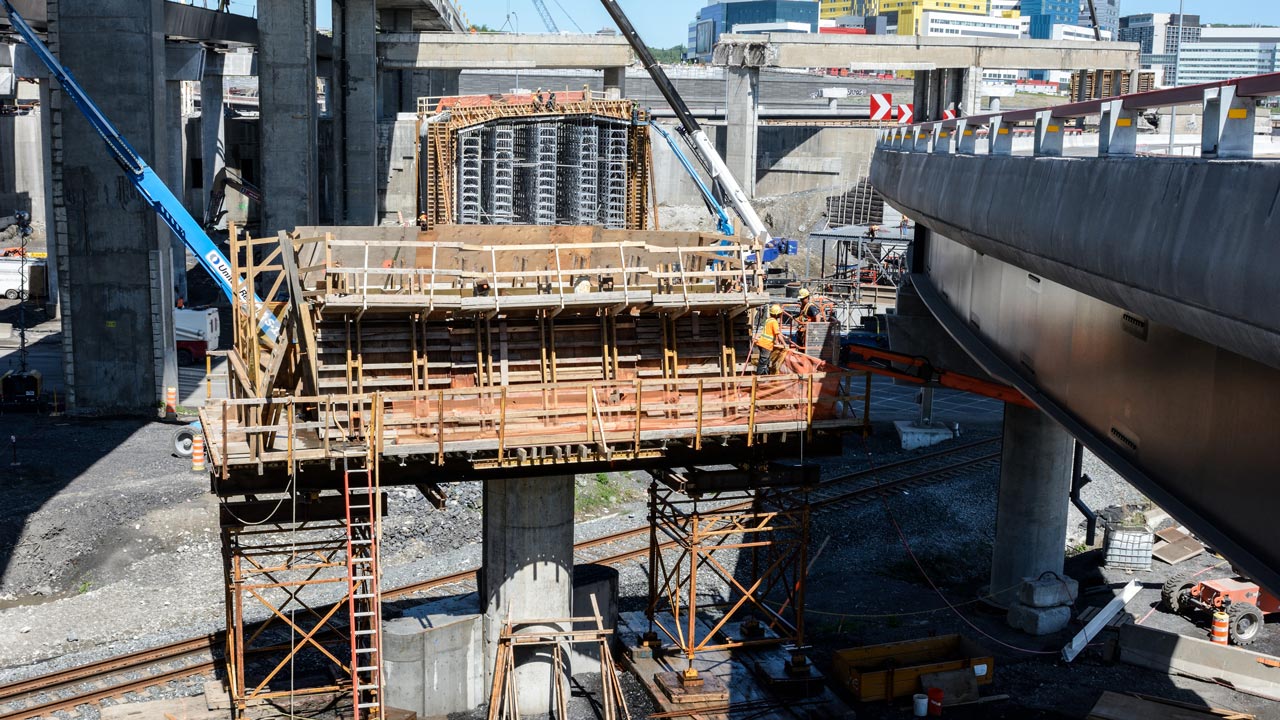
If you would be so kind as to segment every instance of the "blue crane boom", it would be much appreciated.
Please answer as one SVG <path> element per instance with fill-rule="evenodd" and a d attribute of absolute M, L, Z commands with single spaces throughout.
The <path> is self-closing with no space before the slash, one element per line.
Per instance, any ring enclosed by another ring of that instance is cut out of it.
<path fill-rule="evenodd" d="M 63 90 L 105 142 L 109 151 L 144 199 L 212 276 L 232 303 L 237 303 L 248 312 L 251 294 L 243 281 L 236 290 L 230 262 L 205 232 L 199 222 L 191 215 L 152 169 L 90 98 L 68 70 L 64 68 L 35 32 L 16 11 L 9 0 L 0 0 L 0 5 L 8 16 L 12 25 L 61 86 Z M 281 332 L 279 321 L 255 294 L 253 307 L 261 309 L 257 320 L 262 336 L 274 343 L 279 339 Z"/>

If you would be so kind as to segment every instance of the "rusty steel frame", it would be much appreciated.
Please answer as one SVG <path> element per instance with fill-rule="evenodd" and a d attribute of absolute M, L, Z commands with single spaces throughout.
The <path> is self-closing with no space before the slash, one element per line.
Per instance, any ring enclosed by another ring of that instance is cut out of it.
<path fill-rule="evenodd" d="M 654 641 L 659 629 L 686 657 L 690 670 L 697 653 L 751 646 L 786 644 L 802 647 L 804 640 L 805 579 L 809 538 L 810 508 L 807 488 L 768 488 L 712 493 L 699 497 L 688 497 L 654 477 L 649 488 L 650 545 L 649 550 L 649 597 L 646 612 L 650 625 L 647 640 Z M 750 639 L 728 638 L 716 642 L 715 638 L 735 617 L 758 616 L 775 636 Z M 729 597 L 718 602 L 700 602 L 698 596 L 699 571 L 709 571 L 729 586 Z M 739 556 L 738 567 L 750 567 L 748 580 L 741 580 L 714 556 L 719 551 L 751 551 L 749 560 Z M 711 629 L 699 637 L 699 610 L 721 610 Z M 674 561 L 662 550 L 666 538 L 678 547 Z M 780 590 L 780 605 L 775 609 L 766 598 Z M 660 615 L 669 611 L 674 622 L 670 628 Z M 751 509 L 742 510 L 741 501 L 751 501 Z"/>
<path fill-rule="evenodd" d="M 347 536 L 343 519 L 291 523 L 283 520 L 259 525 L 225 525 L 222 529 L 227 621 L 225 662 L 234 713 L 237 718 L 255 701 L 297 696 L 340 692 L 350 689 L 351 666 L 341 661 L 350 642 L 345 630 L 336 621 L 342 619 L 349 600 L 347 590 Z M 272 689 L 271 684 L 302 654 L 329 660 L 337 668 L 335 684 L 303 688 Z M 266 620 L 251 629 L 245 618 L 247 606 L 266 608 L 270 613 Z M 258 644 L 270 628 L 290 629 L 290 639 L 284 643 Z M 247 662 L 261 657 L 276 664 L 264 675 L 252 675 Z M 341 595 L 325 594 L 326 586 L 336 585 L 342 589 Z M 281 508 L 296 498 L 281 498 Z"/>

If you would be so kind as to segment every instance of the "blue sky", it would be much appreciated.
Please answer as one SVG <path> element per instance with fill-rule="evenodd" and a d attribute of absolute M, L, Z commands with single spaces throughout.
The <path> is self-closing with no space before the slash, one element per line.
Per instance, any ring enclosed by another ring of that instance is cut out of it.
<path fill-rule="evenodd" d="M 688 25 L 705 0 L 620 0 L 623 8 L 648 44 L 664 47 L 685 43 Z M 1185 13 L 1201 15 L 1204 22 L 1215 23 L 1280 25 L 1280 3 L 1275 0 L 1185 0 Z M 523 32 L 542 32 L 544 28 L 532 0 L 455 0 L 471 22 L 498 28 L 507 25 L 509 14 L 514 27 Z M 574 21 L 587 33 L 613 24 L 598 0 L 544 0 L 561 30 L 575 31 Z M 1120 0 L 1121 14 L 1151 12 L 1178 12 L 1178 0 Z M 331 27 L 329 0 L 317 0 L 320 27 Z M 234 11 L 251 14 L 256 4 L 255 0 L 233 0 Z"/>

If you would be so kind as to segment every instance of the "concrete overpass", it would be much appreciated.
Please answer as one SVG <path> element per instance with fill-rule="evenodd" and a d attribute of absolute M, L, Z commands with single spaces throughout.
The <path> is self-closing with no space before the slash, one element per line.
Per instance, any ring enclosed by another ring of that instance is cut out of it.
<path fill-rule="evenodd" d="M 383 68 L 393 70 L 443 69 L 593 69 L 626 67 L 634 61 L 634 55 L 627 41 L 619 36 L 597 35 L 525 34 L 498 34 L 380 33 L 377 39 L 379 59 Z"/>
<path fill-rule="evenodd" d="M 979 116 L 883 131 L 872 167 L 872 180 L 886 200 L 919 223 L 912 263 L 912 286 L 946 331 L 990 373 L 1022 389 L 1044 413 L 1265 587 L 1280 589 L 1280 539 L 1275 524 L 1280 502 L 1272 482 L 1280 456 L 1275 429 L 1280 423 L 1280 318 L 1274 313 L 1280 290 L 1279 216 L 1273 211 L 1280 191 L 1280 162 L 1253 159 L 1254 107 L 1258 98 L 1280 94 L 1280 74 L 1031 111 Z M 1200 159 L 1135 157 L 1138 111 L 1174 105 L 1201 105 L 1204 113 Z M 1033 517 L 1064 502 L 1069 482 L 1058 469 L 1042 467 L 1022 479 L 1023 491 L 1047 493 L 1015 511 Z M 1097 157 L 1062 157 L 1065 120 L 1097 115 L 1101 129 Z M 1020 122 L 1036 135 L 1031 155 L 1013 155 L 1010 138 Z M 1005 486 L 1020 480 L 1002 476 L 1002 511 Z"/>
<path fill-rule="evenodd" d="M 938 119 L 946 109 L 958 109 L 970 113 L 979 106 L 982 71 L 986 69 L 1036 69 L 1051 70 L 1118 69 L 1137 71 L 1140 48 L 1134 43 L 920 37 L 889 35 L 839 35 L 780 33 L 752 35 L 724 34 L 714 49 L 713 63 L 727 68 L 727 122 L 730 128 L 725 160 L 736 178 L 755 178 L 756 137 L 758 125 L 759 69 L 842 68 L 857 70 L 915 70 L 913 98 L 915 118 Z M 743 183 L 748 195 L 753 191 L 750 181 Z"/>
<path fill-rule="evenodd" d="M 839 35 L 784 33 L 767 33 L 758 35 L 723 34 L 714 50 L 713 64 L 731 67 L 820 68 L 840 68 L 874 70 L 924 70 L 959 68 L 1062 70 L 1095 69 L 1137 69 L 1139 48 L 1136 43 L 1035 40 L 1010 40 L 994 38 L 958 38 L 887 35 Z"/>

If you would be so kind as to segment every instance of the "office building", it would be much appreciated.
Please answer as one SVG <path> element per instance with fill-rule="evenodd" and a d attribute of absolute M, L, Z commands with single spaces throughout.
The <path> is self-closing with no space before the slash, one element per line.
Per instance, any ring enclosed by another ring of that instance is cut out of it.
<path fill-rule="evenodd" d="M 1114 38 L 1119 26 L 1120 10 L 1119 6 L 1120 0 L 1094 0 L 1095 9 L 1098 25 L 1101 30 L 1110 32 Z M 1093 28 L 1088 4 L 1088 0 L 1079 0 L 1079 14 L 1078 25 L 1082 27 Z"/>
<path fill-rule="evenodd" d="M 722 34 L 731 33 L 800 32 L 818 33 L 820 3 L 816 0 L 723 0 L 709 3 L 699 10 L 698 16 L 689 26 L 685 58 L 705 63 L 709 62 L 715 45 Z"/>
<path fill-rule="evenodd" d="M 1031 38 L 1040 39 L 1052 39 L 1054 32 L 1054 27 L 1063 25 L 1076 26 L 1079 18 L 1079 0 L 1022 0 L 1020 7 L 1021 14 L 1030 18 L 1029 26 Z"/>
<path fill-rule="evenodd" d="M 1174 85 L 1174 59 L 1180 45 L 1199 41 L 1202 30 L 1200 16 L 1187 14 L 1181 18 L 1181 35 L 1179 35 L 1179 18 L 1178 14 L 1158 13 L 1147 13 L 1120 17 L 1117 39 L 1122 42 L 1135 42 L 1139 44 L 1141 68 L 1155 71 L 1158 83 L 1163 86 Z"/>
<path fill-rule="evenodd" d="M 879 13 L 887 16 L 889 25 L 896 25 L 898 35 L 925 35 L 921 27 L 924 13 L 931 11 L 966 14 L 987 15 L 989 7 L 988 0 L 878 0 Z"/>
<path fill-rule="evenodd" d="M 973 37 L 1017 39 L 1023 36 L 1023 23 L 1021 18 L 1015 17 L 1010 18 L 962 13 L 931 11 L 921 13 L 920 36 Z"/>

